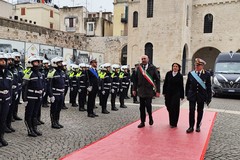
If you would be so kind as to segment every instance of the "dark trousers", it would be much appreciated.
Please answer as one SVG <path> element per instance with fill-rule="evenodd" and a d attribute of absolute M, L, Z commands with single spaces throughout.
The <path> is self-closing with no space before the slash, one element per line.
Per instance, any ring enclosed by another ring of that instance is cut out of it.
<path fill-rule="evenodd" d="M 16 95 L 13 95 L 12 98 L 11 105 L 10 103 L 9 110 L 7 116 L 6 123 L 7 127 L 10 127 L 12 122 L 13 112 L 16 105 L 16 103 L 18 103 L 16 100 Z"/>
<path fill-rule="evenodd" d="M 84 108 L 85 102 L 86 102 L 87 90 L 86 88 L 82 88 L 81 90 L 82 91 L 78 93 L 78 97 L 79 109 L 82 108 Z"/>
<path fill-rule="evenodd" d="M 87 109 L 88 114 L 93 114 L 93 110 L 95 105 L 95 101 L 97 93 L 97 92 L 98 91 L 93 89 L 91 92 L 89 92 L 88 96 Z"/>
<path fill-rule="evenodd" d="M 189 101 L 189 125 L 190 127 L 194 127 L 195 121 L 195 113 L 196 103 L 197 105 L 197 127 L 199 127 L 201 123 L 203 115 L 204 103 L 205 102 L 200 101 L 196 102 L 198 101 Z"/>
<path fill-rule="evenodd" d="M 70 103 L 75 104 L 76 104 L 76 100 L 78 91 L 78 88 L 77 87 L 73 87 L 72 86 L 73 90 L 70 90 Z"/>
<path fill-rule="evenodd" d="M 143 124 L 146 120 L 146 114 L 145 107 L 147 111 L 149 116 L 149 119 L 152 119 L 152 106 L 151 102 L 152 104 L 152 100 L 151 96 L 150 98 L 144 98 L 140 97 L 140 115 L 141 121 Z"/>
<path fill-rule="evenodd" d="M 120 90 L 119 96 L 120 106 L 123 106 L 124 104 L 124 100 L 127 95 L 127 94 L 128 89 L 126 88 L 124 88 L 122 92 Z"/>
<path fill-rule="evenodd" d="M 49 104 L 48 103 L 47 99 L 49 95 L 48 90 L 47 92 L 47 88 L 45 92 L 47 93 L 43 96 L 42 104 L 45 105 Z"/>
<path fill-rule="evenodd" d="M 101 92 L 102 98 L 102 111 L 106 110 L 107 106 L 107 102 L 109 95 L 110 91 L 108 90 L 104 90 L 105 92 L 103 95 Z"/>
<path fill-rule="evenodd" d="M 111 92 L 111 105 L 112 109 L 116 107 L 115 104 L 115 102 L 117 94 L 117 89 L 114 89 L 114 92 Z"/>
<path fill-rule="evenodd" d="M 18 113 L 18 107 L 20 100 L 20 98 L 22 90 L 18 90 L 18 98 L 16 100 L 15 107 L 14 105 L 13 112 L 13 117 L 16 117 Z"/>
<path fill-rule="evenodd" d="M 63 93 L 62 95 L 54 95 L 55 99 L 54 103 L 51 103 L 50 112 L 51 119 L 52 118 L 55 120 L 59 120 L 60 116 L 60 113 L 62 106 L 64 98 L 64 97 Z"/>
<path fill-rule="evenodd" d="M 3 135 L 4 134 L 6 125 L 6 121 L 9 110 L 10 101 L 9 100 L 7 101 L 0 101 L 0 135 Z"/>
<path fill-rule="evenodd" d="M 179 95 L 175 94 L 177 95 L 172 95 L 170 96 L 166 95 L 165 98 L 165 104 L 167 108 L 169 115 L 169 124 L 172 126 L 177 126 L 179 117 L 180 107 L 180 99 Z"/>
<path fill-rule="evenodd" d="M 28 102 L 25 109 L 25 119 L 24 117 L 26 124 L 27 122 L 28 127 L 31 128 L 35 125 L 38 113 L 41 106 L 42 100 L 43 99 L 38 98 L 40 99 L 28 99 Z"/>

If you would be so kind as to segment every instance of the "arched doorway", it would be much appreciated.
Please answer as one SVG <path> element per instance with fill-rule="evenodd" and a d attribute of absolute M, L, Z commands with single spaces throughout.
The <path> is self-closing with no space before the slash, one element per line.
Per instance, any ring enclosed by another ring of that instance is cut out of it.
<path fill-rule="evenodd" d="M 211 47 L 205 47 L 200 49 L 193 55 L 192 60 L 192 65 L 193 63 L 192 67 L 194 68 L 193 64 L 194 65 L 195 58 L 200 58 L 206 61 L 207 64 L 206 64 L 204 68 L 207 70 L 212 69 L 213 71 L 215 61 L 217 56 L 218 56 L 220 52 L 217 48 Z"/>
<path fill-rule="evenodd" d="M 152 63 L 153 61 L 153 47 L 152 43 L 146 43 L 145 48 L 145 56 L 146 54 L 149 58 L 149 62 Z"/>
<path fill-rule="evenodd" d="M 121 65 L 127 65 L 127 45 L 126 45 L 122 48 L 121 55 Z"/>
<path fill-rule="evenodd" d="M 185 44 L 183 49 L 182 60 L 182 69 L 181 67 L 182 71 L 182 74 L 185 75 L 186 75 L 186 65 L 187 59 L 186 61 L 187 53 L 187 49 L 188 51 L 187 44 Z"/>

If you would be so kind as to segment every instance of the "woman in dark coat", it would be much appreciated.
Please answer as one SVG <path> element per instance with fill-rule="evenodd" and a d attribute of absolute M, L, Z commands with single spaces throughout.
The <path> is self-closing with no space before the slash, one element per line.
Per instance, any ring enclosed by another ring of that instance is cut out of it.
<path fill-rule="evenodd" d="M 172 66 L 172 70 L 166 73 L 165 80 L 163 86 L 163 94 L 165 98 L 165 104 L 169 113 L 169 119 L 170 127 L 173 128 L 177 127 L 178 119 L 179 119 L 180 105 L 180 99 L 183 100 L 184 98 L 184 94 L 183 77 L 181 73 L 180 72 L 181 68 L 180 64 L 176 63 L 173 63 Z"/>

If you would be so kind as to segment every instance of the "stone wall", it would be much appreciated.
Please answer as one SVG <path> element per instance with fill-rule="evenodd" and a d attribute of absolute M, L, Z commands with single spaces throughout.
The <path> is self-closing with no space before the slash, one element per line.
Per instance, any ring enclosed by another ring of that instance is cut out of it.
<path fill-rule="evenodd" d="M 120 63 L 121 55 L 121 50 L 123 46 L 127 44 L 127 37 L 87 37 L 80 34 L 68 33 L 60 31 L 53 30 L 35 25 L 25 23 L 11 20 L 3 18 L 0 18 L 0 39 L 14 40 L 49 45 L 66 48 L 70 48 L 74 49 L 87 51 L 91 52 L 104 53 L 104 61 L 112 63 Z"/>

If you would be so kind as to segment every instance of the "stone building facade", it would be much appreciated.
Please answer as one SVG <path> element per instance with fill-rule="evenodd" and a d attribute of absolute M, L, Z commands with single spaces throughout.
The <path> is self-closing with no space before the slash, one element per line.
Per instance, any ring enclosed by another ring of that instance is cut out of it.
<path fill-rule="evenodd" d="M 127 60 L 128 64 L 133 65 L 139 61 L 140 54 L 148 54 L 153 64 L 161 67 L 162 76 L 164 76 L 167 71 L 171 69 L 171 65 L 173 62 L 177 62 L 181 64 L 183 74 L 187 74 L 187 72 L 193 69 L 193 62 L 196 57 L 201 57 L 207 61 L 206 69 L 212 69 L 214 66 L 214 62 L 218 54 L 225 51 L 235 51 L 239 50 L 240 34 L 239 30 L 240 20 L 240 14 L 238 13 L 240 9 L 240 0 L 167 0 L 128 0 L 128 7 L 129 11 L 128 20 L 128 47 Z"/>

